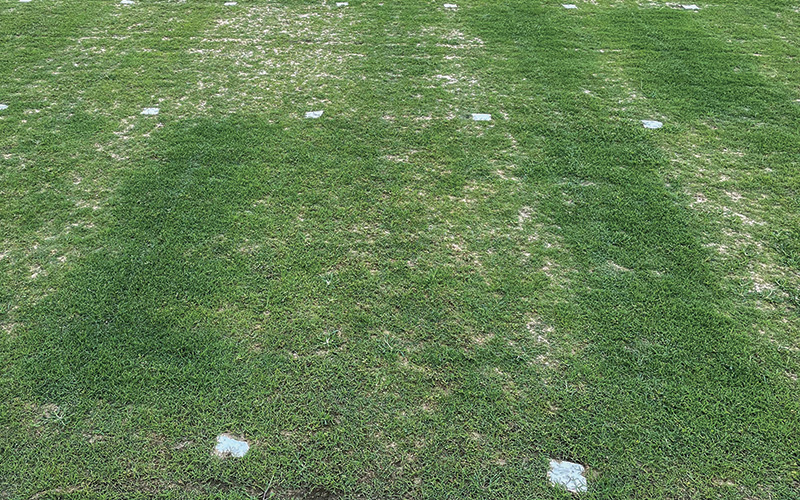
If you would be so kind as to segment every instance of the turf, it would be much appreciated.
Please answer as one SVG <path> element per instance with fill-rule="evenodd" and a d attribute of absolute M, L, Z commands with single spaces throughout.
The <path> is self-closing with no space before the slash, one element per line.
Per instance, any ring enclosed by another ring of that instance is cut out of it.
<path fill-rule="evenodd" d="M 0 498 L 564 498 L 573 496 L 549 485 L 545 475 L 550 458 L 586 465 L 590 499 L 795 499 L 800 497 L 800 155 L 800 30 L 796 1 L 726 0 L 689 12 L 661 2 L 587 1 L 568 11 L 559 2 L 462 0 L 455 11 L 429 0 L 373 1 L 239 0 L 235 7 L 215 1 L 3 1 L 0 13 L 0 156 Z M 211 451 L 221 432 L 247 439 L 252 448 L 243 459 L 219 459 Z M 663 129 L 645 130 L 640 120 L 664 121 Z M 472 122 L 471 113 L 491 113 L 492 122 Z M 160 107 L 159 116 L 140 116 L 145 107 Z M 311 110 L 325 110 L 318 120 L 303 119 Z"/>

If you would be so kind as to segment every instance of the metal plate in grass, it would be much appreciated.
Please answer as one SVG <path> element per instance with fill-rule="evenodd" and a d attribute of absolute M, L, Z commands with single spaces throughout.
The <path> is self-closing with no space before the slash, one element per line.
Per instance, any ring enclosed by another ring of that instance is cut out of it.
<path fill-rule="evenodd" d="M 571 492 L 575 493 L 586 492 L 588 489 L 588 484 L 584 472 L 585 470 L 583 466 L 579 464 L 565 461 L 550 460 L 550 467 L 547 476 L 551 484 L 562 486 Z"/>
<path fill-rule="evenodd" d="M 457 4 L 452 4 L 446 3 L 442 6 L 446 9 L 449 9 L 454 10 L 458 8 Z"/>
<path fill-rule="evenodd" d="M 576 9 L 578 8 L 577 5 L 573 4 L 562 4 L 562 7 L 566 9 Z"/>
<path fill-rule="evenodd" d="M 141 115 L 158 115 L 159 113 L 159 108 L 153 107 L 151 108 L 144 108 L 141 113 Z"/>
<path fill-rule="evenodd" d="M 249 445 L 247 442 L 235 439 L 234 437 L 228 434 L 222 434 L 217 437 L 217 444 L 214 449 L 214 453 L 218 456 L 222 457 L 226 457 L 230 456 L 238 458 L 245 456 L 249 449 Z"/>
<path fill-rule="evenodd" d="M 491 121 L 491 114 L 477 113 L 472 113 L 470 118 L 474 121 Z"/>
<path fill-rule="evenodd" d="M 222 5 L 227 6 L 233 6 L 237 5 L 237 2 L 226 2 Z"/>
<path fill-rule="evenodd" d="M 682 8 L 685 10 L 689 10 L 698 11 L 700 10 L 699 6 L 698 6 L 694 4 L 689 4 L 691 5 L 682 5 Z"/>
<path fill-rule="evenodd" d="M 120 3 L 120 4 L 125 5 L 133 5 L 135 2 L 132 0 L 121 0 Z"/>
<path fill-rule="evenodd" d="M 310 119 L 316 119 L 320 118 L 323 114 L 325 112 L 321 110 L 319 111 L 310 111 L 305 113 L 305 118 Z"/>
<path fill-rule="evenodd" d="M 8 105 L 4 104 L 0 104 L 0 111 L 4 110 L 8 108 Z"/>
<path fill-rule="evenodd" d="M 349 3 L 347 2 L 337 2 L 336 5 L 338 7 L 345 7 L 349 5 Z"/>
<path fill-rule="evenodd" d="M 659 121 L 653 120 L 641 120 L 642 123 L 645 128 L 650 129 L 659 129 L 663 127 L 663 123 Z"/>

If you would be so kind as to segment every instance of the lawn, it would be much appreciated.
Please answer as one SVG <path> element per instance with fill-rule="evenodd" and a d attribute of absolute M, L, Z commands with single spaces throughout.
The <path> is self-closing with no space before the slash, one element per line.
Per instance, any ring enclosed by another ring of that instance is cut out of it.
<path fill-rule="evenodd" d="M 550 459 L 582 463 L 589 486 L 581 499 L 799 499 L 800 484 L 800 8 L 795 0 L 723 0 L 690 10 L 662 1 L 575 0 L 576 10 L 550 0 L 457 0 L 457 9 L 429 0 L 237 0 L 136 0 L 129 6 L 114 0 L 0 0 L 0 288 L 0 498 L 437 499 L 571 499 L 575 495 L 548 483 Z M 250 444 L 243 458 L 215 456 L 216 437 L 225 432 Z M 647 130 L 641 120 L 660 120 L 664 127 Z M 491 121 L 472 121 L 472 113 L 491 114 Z"/>

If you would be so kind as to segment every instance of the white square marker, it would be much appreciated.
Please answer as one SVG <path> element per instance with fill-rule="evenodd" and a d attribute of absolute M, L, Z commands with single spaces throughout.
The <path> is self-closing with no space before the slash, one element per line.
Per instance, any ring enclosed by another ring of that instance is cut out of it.
<path fill-rule="evenodd" d="M 653 120 L 641 120 L 642 123 L 645 128 L 652 129 L 659 129 L 663 127 L 663 123 L 659 121 Z"/>
<path fill-rule="evenodd" d="M 491 114 L 476 113 L 472 113 L 470 118 L 474 121 L 491 121 Z"/>
<path fill-rule="evenodd" d="M 324 111 L 310 111 L 305 113 L 305 118 L 311 119 L 315 119 L 319 118 L 323 115 Z"/>
<path fill-rule="evenodd" d="M 349 3 L 347 2 L 337 2 L 336 5 L 338 7 L 345 7 L 349 5 Z"/>
<path fill-rule="evenodd" d="M 559 485 L 564 487 L 569 491 L 575 493 L 586 492 L 588 488 L 586 477 L 583 475 L 585 470 L 582 465 L 565 461 L 550 460 L 549 464 L 550 466 L 547 476 L 552 485 Z"/>
<path fill-rule="evenodd" d="M 697 6 L 698 5 L 692 4 L 688 5 L 682 5 L 681 7 L 685 10 L 692 10 L 697 11 L 701 9 Z"/>
<path fill-rule="evenodd" d="M 226 2 L 222 5 L 227 6 L 233 6 L 237 5 L 237 2 L 232 2 Z"/>
<path fill-rule="evenodd" d="M 120 3 L 120 4 L 125 5 L 133 5 L 135 2 L 132 0 L 121 0 Z"/>
<path fill-rule="evenodd" d="M 8 108 L 8 105 L 4 104 L 0 104 L 0 111 L 4 110 Z"/>
<path fill-rule="evenodd" d="M 19 0 L 20 3 L 28 3 L 32 1 L 33 0 Z"/>
<path fill-rule="evenodd" d="M 227 434 L 222 434 L 217 437 L 217 444 L 214 449 L 214 453 L 218 456 L 223 457 L 230 456 L 240 458 L 244 456 L 248 452 L 250 447 L 247 442 L 238 440 Z"/>
<path fill-rule="evenodd" d="M 159 108 L 144 108 L 142 112 L 141 111 L 141 115 L 158 115 L 159 113 Z"/>
<path fill-rule="evenodd" d="M 576 9 L 578 8 L 577 5 L 573 4 L 562 4 L 562 7 L 566 9 Z"/>
<path fill-rule="evenodd" d="M 447 3 L 442 6 L 446 9 L 456 9 L 458 8 L 457 4 L 451 4 Z"/>

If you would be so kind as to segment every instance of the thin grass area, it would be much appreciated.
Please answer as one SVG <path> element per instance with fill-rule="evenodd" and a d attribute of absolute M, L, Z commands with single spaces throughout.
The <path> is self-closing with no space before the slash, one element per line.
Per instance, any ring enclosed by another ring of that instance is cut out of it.
<path fill-rule="evenodd" d="M 449 10 L 434 2 L 239 1 L 234 7 L 218 2 L 81 2 L 33 0 L 0 5 L 0 137 L 0 498 L 573 498 L 545 478 L 550 458 L 584 464 L 590 490 L 580 498 L 649 498 L 796 499 L 799 494 L 800 253 L 797 7 L 790 2 L 728 1 L 690 12 L 667 3 L 579 2 L 574 10 L 549 2 L 471 0 Z M 211 450 L 222 432 L 248 441 L 251 450 L 241 459 L 217 457 Z M 640 120 L 662 120 L 663 129 L 645 130 Z M 471 113 L 490 113 L 490 122 L 472 122 Z M 324 110 L 320 119 L 303 118 L 312 110 Z M 140 115 L 148 107 L 159 107 L 158 116 Z"/>

